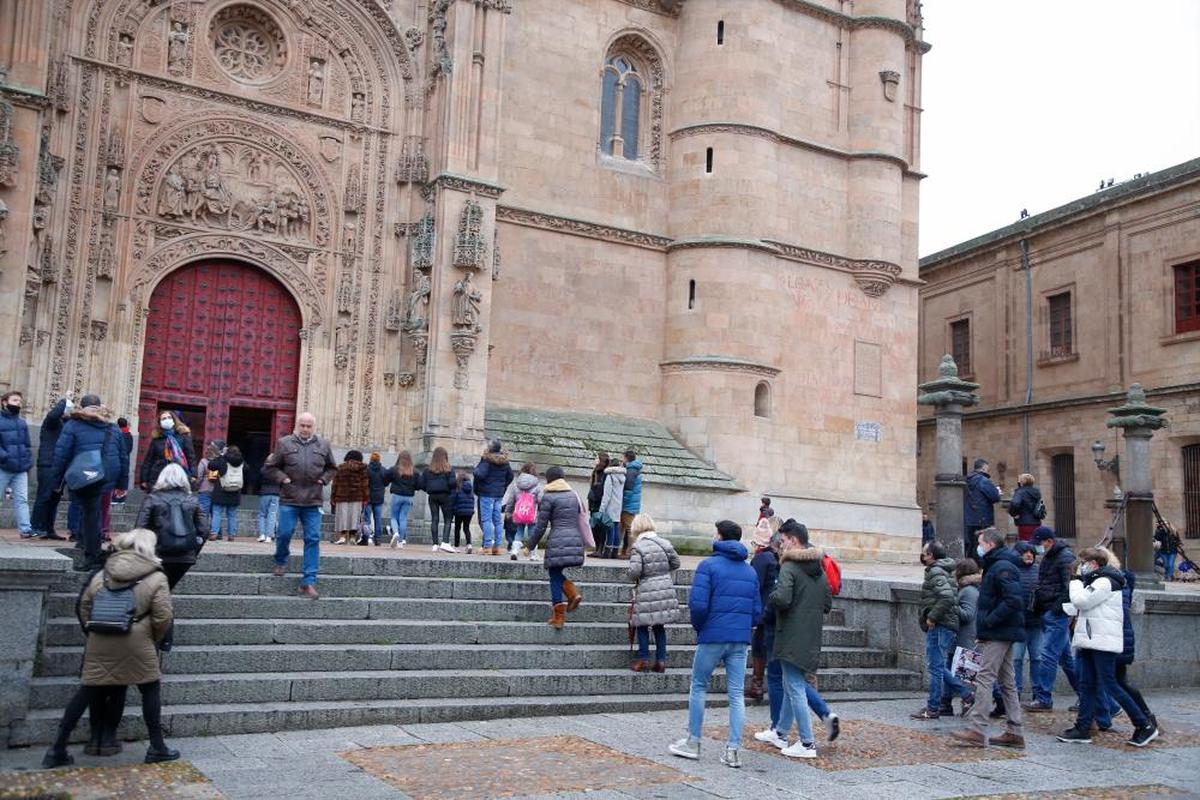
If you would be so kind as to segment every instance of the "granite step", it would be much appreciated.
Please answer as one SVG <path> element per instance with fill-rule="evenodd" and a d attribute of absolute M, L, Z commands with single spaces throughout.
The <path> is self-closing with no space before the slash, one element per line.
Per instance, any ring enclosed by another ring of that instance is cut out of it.
<path fill-rule="evenodd" d="M 583 645 L 628 643 L 626 628 L 623 624 L 579 622 L 573 619 L 561 630 L 551 628 L 542 620 L 532 622 L 500 621 L 445 621 L 433 626 L 424 620 L 354 620 L 332 619 L 193 619 L 179 618 L 175 627 L 175 643 L 180 646 L 195 646 L 296 644 L 300 645 L 427 644 L 451 648 L 473 645 Z M 46 627 L 46 646 L 82 646 L 84 637 L 75 617 L 49 618 Z M 860 629 L 827 624 L 822 631 L 825 647 L 866 647 L 866 632 Z M 668 625 L 668 639 L 672 646 L 695 645 L 697 635 L 690 625 Z"/>
<path fill-rule="evenodd" d="M 467 657 L 474 669 L 495 670 L 521 669 L 532 663 L 545 670 L 626 669 L 634 658 L 627 644 L 589 645 L 502 644 L 472 645 L 468 651 L 439 644 L 277 645 L 178 646 L 162 658 L 163 672 L 170 675 L 238 673 L 349 672 L 360 670 L 459 670 Z M 822 668 L 890 667 L 891 655 L 884 650 L 853 647 L 827 647 L 822 651 Z M 75 677 L 81 672 L 83 647 L 46 647 L 38 675 L 46 677 Z M 668 667 L 690 669 L 696 646 L 671 643 L 668 652 Z"/>
<path fill-rule="evenodd" d="M 692 676 L 689 668 L 668 669 L 665 673 L 634 673 L 627 669 L 549 670 L 538 668 L 505 670 L 353 670 L 340 675 L 328 672 L 244 673 L 165 675 L 162 680 L 163 705 L 196 705 L 225 703 L 378 701 L 401 700 L 418 703 L 434 699 L 475 698 L 479 701 L 530 694 L 531 690 L 550 695 L 593 695 L 688 694 Z M 818 684 L 823 691 L 920 690 L 920 676 L 891 668 L 837 668 L 818 672 Z M 31 684 L 30 708 L 62 709 L 78 688 L 77 677 L 36 677 Z M 719 672 L 710 679 L 710 691 L 725 692 L 725 673 Z"/>

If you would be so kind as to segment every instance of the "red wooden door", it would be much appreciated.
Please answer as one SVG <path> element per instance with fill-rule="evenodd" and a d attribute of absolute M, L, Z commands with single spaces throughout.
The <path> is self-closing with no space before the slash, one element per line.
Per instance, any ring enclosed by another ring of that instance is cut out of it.
<path fill-rule="evenodd" d="M 262 270 L 233 261 L 205 261 L 186 266 L 170 274 L 153 291 L 147 323 L 139 404 L 139 432 L 143 438 L 152 430 L 156 414 L 165 409 L 184 409 L 191 420 L 202 413 L 203 440 L 228 439 L 230 406 L 274 411 L 273 438 L 293 430 L 299 368 L 301 316 L 298 306 L 281 284 Z M 202 441 L 196 441 L 197 458 L 202 454 Z"/>

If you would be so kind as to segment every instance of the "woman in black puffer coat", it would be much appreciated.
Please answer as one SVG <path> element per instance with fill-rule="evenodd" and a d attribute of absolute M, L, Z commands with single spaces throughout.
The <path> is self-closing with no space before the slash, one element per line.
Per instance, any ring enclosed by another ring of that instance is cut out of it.
<path fill-rule="evenodd" d="M 563 470 L 555 465 L 546 471 L 547 482 L 539 506 L 537 524 L 527 546 L 531 552 L 536 548 L 549 526 L 550 530 L 545 550 L 544 564 L 548 571 L 554 613 L 547 623 L 560 630 L 565 623 L 566 612 L 575 610 L 583 599 L 573 583 L 563 575 L 565 569 L 584 565 L 583 533 L 580 528 L 580 519 L 584 512 L 582 501 L 565 480 Z"/>

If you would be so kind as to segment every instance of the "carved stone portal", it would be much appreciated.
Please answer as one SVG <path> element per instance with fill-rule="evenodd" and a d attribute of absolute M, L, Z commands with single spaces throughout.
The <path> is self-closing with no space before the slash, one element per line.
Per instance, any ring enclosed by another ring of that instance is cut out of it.
<path fill-rule="evenodd" d="M 469 199 L 464 207 L 460 217 L 458 232 L 455 238 L 454 256 L 453 261 L 455 267 L 471 270 L 478 270 L 484 267 L 486 247 L 482 233 L 482 221 L 483 213 L 480 204 L 473 199 Z"/>

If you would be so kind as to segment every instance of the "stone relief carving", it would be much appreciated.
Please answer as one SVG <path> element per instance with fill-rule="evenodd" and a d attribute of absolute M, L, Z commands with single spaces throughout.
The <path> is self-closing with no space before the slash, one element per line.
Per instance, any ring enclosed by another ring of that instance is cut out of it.
<path fill-rule="evenodd" d="M 113 127 L 109 133 L 105 150 L 105 156 L 107 164 L 114 167 L 123 167 L 125 162 L 125 148 L 123 135 L 118 127 Z"/>
<path fill-rule="evenodd" d="M 351 269 L 347 268 L 341 271 L 339 282 L 335 295 L 335 302 L 338 313 L 349 314 L 353 312 L 356 301 L 355 282 Z"/>
<path fill-rule="evenodd" d="M 119 170 L 110 166 L 107 172 L 104 182 L 104 209 L 107 211 L 116 211 L 119 206 L 121 187 L 121 179 Z"/>
<path fill-rule="evenodd" d="M 0 186 L 11 186 L 14 182 L 19 155 L 19 146 L 15 144 L 13 134 L 14 108 L 7 100 L 0 98 Z"/>
<path fill-rule="evenodd" d="M 408 296 L 406 313 L 403 328 L 407 333 L 414 333 L 426 330 L 428 326 L 428 320 L 422 310 L 428 307 L 431 293 L 431 282 L 429 277 L 423 270 L 415 269 L 413 273 L 413 287 Z"/>
<path fill-rule="evenodd" d="M 168 72 L 174 75 L 186 75 L 189 58 L 189 48 L 191 37 L 188 23 L 182 20 L 172 20 L 167 37 L 167 62 Z"/>
<path fill-rule="evenodd" d="M 498 205 L 496 209 L 496 220 L 527 226 L 555 231 L 658 250 L 665 249 L 673 240 L 669 237 L 558 216 L 515 207 Z"/>
<path fill-rule="evenodd" d="M 314 214 L 299 181 L 289 168 L 270 153 L 240 142 L 210 142 L 183 153 L 169 166 L 158 190 L 155 212 L 159 217 L 237 231 L 254 230 L 288 239 L 312 240 L 310 225 Z"/>
<path fill-rule="evenodd" d="M 106 339 L 108 328 L 108 321 L 94 320 L 90 324 L 90 339 L 94 342 L 101 342 Z"/>
<path fill-rule="evenodd" d="M 353 330 L 349 324 L 341 324 L 335 329 L 334 342 L 334 365 L 337 370 L 345 370 L 349 364 L 350 354 L 352 344 L 353 334 Z"/>
<path fill-rule="evenodd" d="M 51 202 L 60 172 L 65 163 L 64 158 L 50 153 L 50 126 L 43 126 L 41 130 L 39 151 L 38 186 L 35 195 L 35 202 L 45 205 Z"/>
<path fill-rule="evenodd" d="M 321 107 L 323 103 L 325 78 L 325 61 L 315 58 L 310 60 L 307 76 L 307 101 L 311 106 Z"/>
<path fill-rule="evenodd" d="M 477 333 L 483 330 L 478 323 L 482 294 L 471 283 L 471 276 L 472 272 L 468 270 L 463 277 L 455 284 L 452 305 L 452 323 L 455 327 L 465 329 L 469 332 Z"/>
<path fill-rule="evenodd" d="M 123 32 L 118 35 L 116 50 L 116 63 L 124 67 L 130 67 L 132 63 L 134 47 L 134 37 L 132 33 L 127 32 Z"/>
<path fill-rule="evenodd" d="M 450 55 L 446 39 L 447 18 L 449 7 L 453 0 L 435 0 L 429 11 L 429 19 L 432 35 L 431 63 L 429 69 L 429 83 L 426 91 L 432 91 L 438 77 L 448 75 L 453 69 L 453 61 Z"/>
<path fill-rule="evenodd" d="M 41 282 L 47 284 L 53 284 L 58 282 L 58 277 L 56 265 L 54 241 L 52 236 L 46 234 L 40 245 L 38 265 L 37 271 L 40 277 Z"/>
<path fill-rule="evenodd" d="M 385 327 L 387 331 L 397 332 L 403 329 L 405 320 L 402 299 L 399 291 L 393 291 L 390 296 L 387 308 L 385 314 Z"/>
<path fill-rule="evenodd" d="M 415 375 L 410 372 L 399 373 L 397 377 L 397 383 L 403 388 L 411 387 L 415 382 Z"/>
<path fill-rule="evenodd" d="M 153 125 L 159 124 L 165 119 L 166 113 L 166 103 L 162 98 L 151 95 L 144 95 L 140 97 L 140 114 L 142 119 L 146 122 Z"/>
<path fill-rule="evenodd" d="M 428 333 L 424 331 L 414 331 L 409 333 L 409 338 L 414 350 L 415 359 L 417 366 L 423 366 L 427 363 L 428 347 Z"/>
<path fill-rule="evenodd" d="M 384 386 L 389 389 L 394 388 L 396 380 L 396 373 L 392 372 L 384 372 L 383 378 Z"/>
<path fill-rule="evenodd" d="M 365 110 L 366 96 L 361 92 L 354 92 L 351 96 L 350 118 L 353 122 L 360 123 L 364 122 L 365 118 Z"/>
<path fill-rule="evenodd" d="M 895 102 L 897 96 L 900 79 L 900 73 L 892 70 L 884 70 L 879 73 L 883 88 L 883 92 L 886 99 L 890 102 Z"/>
<path fill-rule="evenodd" d="M 469 374 L 468 369 L 470 357 L 476 348 L 476 334 L 456 333 L 451 335 L 451 346 L 455 356 L 456 366 L 453 383 L 456 389 L 464 389 L 469 387 Z"/>
<path fill-rule="evenodd" d="M 424 41 L 424 32 L 414 26 L 410 26 L 404 32 L 404 38 L 409 50 L 414 53 L 420 48 Z"/>
<path fill-rule="evenodd" d="M 497 282 L 500 278 L 501 272 L 501 254 L 498 239 L 498 226 L 493 236 L 492 257 L 492 280 Z"/>
<path fill-rule="evenodd" d="M 214 16 L 209 29 L 209 44 L 218 63 L 225 72 L 236 80 L 247 82 L 262 82 L 275 77 L 282 71 L 287 59 L 287 42 L 279 26 L 271 16 L 255 6 L 241 3 L 223 8 Z"/>
<path fill-rule="evenodd" d="M 436 237 L 435 220 L 431 209 L 422 218 L 417 224 L 415 232 L 411 240 L 410 252 L 412 266 L 418 270 L 428 270 L 432 269 L 434 258 Z"/>
<path fill-rule="evenodd" d="M 97 278 L 113 279 L 115 272 L 115 248 L 112 228 L 106 225 L 102 230 L 101 237 L 95 256 L 95 274 Z"/>
<path fill-rule="evenodd" d="M 455 236 L 453 262 L 454 266 L 470 270 L 483 269 L 486 255 L 486 246 L 482 232 L 482 223 L 483 213 L 480 204 L 472 198 L 467 201 L 461 213 L 457 235 Z"/>
<path fill-rule="evenodd" d="M 344 205 L 347 212 L 362 213 L 365 203 L 365 199 L 363 191 L 360 168 L 357 163 L 350 166 L 347 178 L 344 196 Z"/>
<path fill-rule="evenodd" d="M 397 183 L 424 183 L 428 180 L 429 168 L 429 161 L 424 149 L 423 136 L 409 136 L 405 138 L 398 162 L 396 176 Z"/>
<path fill-rule="evenodd" d="M 7 251 L 7 236 L 6 227 L 9 214 L 9 210 L 6 204 L 0 199 L 0 256 L 3 256 Z"/>
<path fill-rule="evenodd" d="M 71 108 L 71 93 L 69 79 L 69 67 L 66 59 L 58 59 L 50 64 L 49 71 L 49 78 L 47 88 L 47 98 L 55 109 L 61 112 L 65 112 Z"/>

